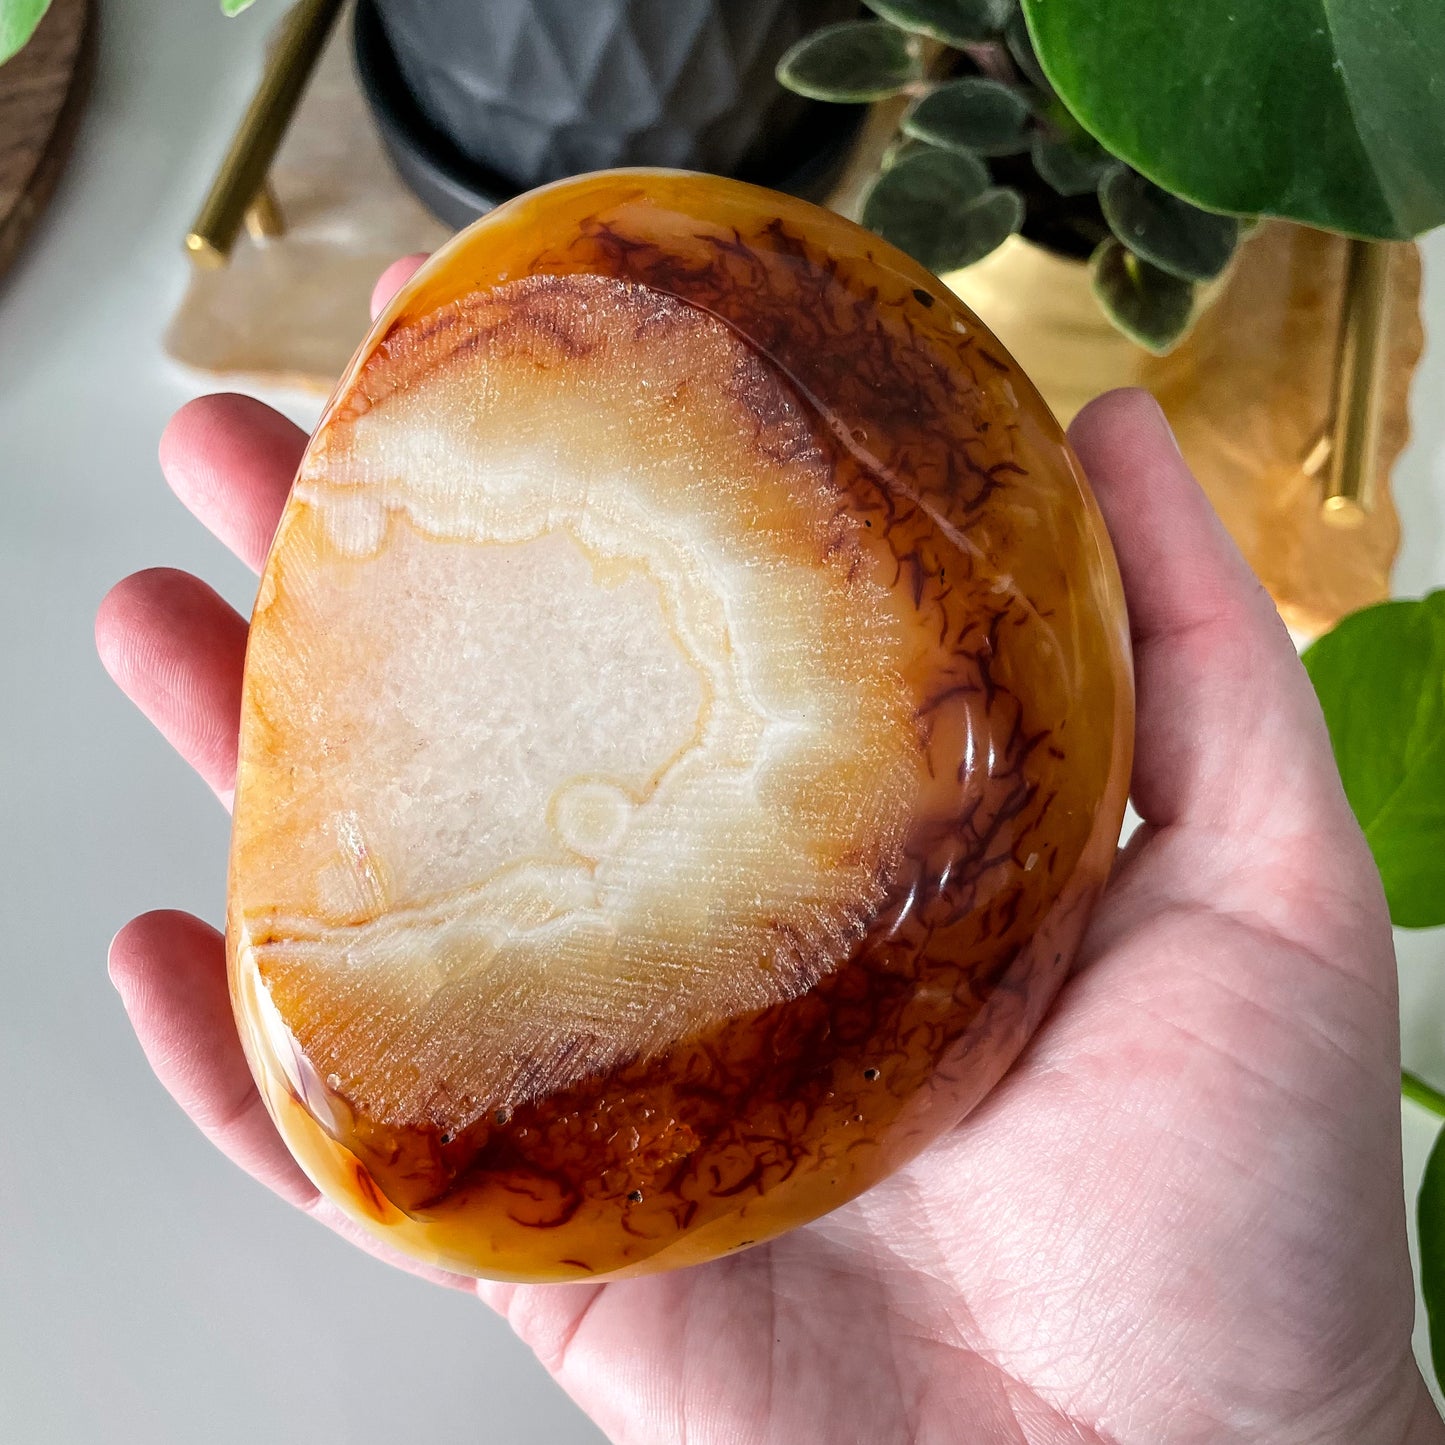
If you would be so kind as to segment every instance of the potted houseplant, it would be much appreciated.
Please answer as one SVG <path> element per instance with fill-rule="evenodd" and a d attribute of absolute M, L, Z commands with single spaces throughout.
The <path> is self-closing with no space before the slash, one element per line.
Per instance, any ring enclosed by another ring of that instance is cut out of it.
<path fill-rule="evenodd" d="M 354 35 L 361 82 L 389 150 L 410 185 L 442 219 L 460 226 L 510 194 L 578 172 L 624 165 L 661 165 L 718 172 L 820 198 L 847 152 L 856 115 L 839 124 L 823 107 L 778 87 L 773 74 L 778 57 L 811 28 L 857 14 L 857 0 L 670 0 L 665 8 L 650 0 L 490 0 L 357 0 Z"/>
<path fill-rule="evenodd" d="M 1361 0 L 1357 12 L 1380 11 L 1380 26 L 1283 26 L 1273 9 L 1206 3 L 1160 6 L 1152 0 L 866 0 L 873 18 L 829 27 L 800 43 L 779 64 L 782 82 L 814 98 L 875 102 L 871 156 L 851 207 L 859 218 L 937 270 L 989 322 L 1065 420 L 1089 397 L 1114 384 L 1144 384 L 1158 395 L 1212 499 L 1291 623 L 1312 632 L 1386 593 L 1399 527 L 1383 482 L 1406 437 L 1405 391 L 1420 350 L 1418 260 L 1411 246 L 1353 246 L 1344 235 L 1398 242 L 1445 220 L 1445 106 L 1431 98 L 1429 56 L 1445 52 L 1445 11 L 1423 5 L 1414 26 L 1389 19 L 1396 7 Z M 1376 308 L 1378 399 L 1368 456 L 1350 458 L 1336 442 L 1347 293 L 1383 289 L 1394 305 Z M 1353 489 L 1321 507 L 1331 477 Z"/>
<path fill-rule="evenodd" d="M 1237 249 L 1239 220 L 1204 210 L 1161 188 L 1099 145 L 1064 106 L 1043 72 L 1016 0 L 876 0 L 879 18 L 831 25 L 797 43 L 778 64 L 779 81 L 802 96 L 842 102 L 906 99 L 859 208 L 861 221 L 941 275 L 966 270 L 1022 235 L 1042 252 L 1087 264 L 1100 310 L 1123 334 L 1152 352 L 1166 353 L 1182 338 L 1198 311 L 1202 290 L 1223 273 Z"/>
<path fill-rule="evenodd" d="M 1400 23 L 1397 58 L 1358 35 L 1321 43 L 1322 31 L 1301 19 L 1299 36 L 1280 36 L 1275 19 L 1237 19 L 1232 4 L 1161 6 L 1134 0 L 864 0 L 876 18 L 830 25 L 799 42 L 778 63 L 780 82 L 805 97 L 842 102 L 905 100 L 861 207 L 861 220 L 942 275 L 978 263 L 1018 234 L 1054 256 L 1085 262 L 1102 313 L 1124 334 L 1157 355 L 1169 352 L 1188 332 L 1207 286 L 1226 271 L 1245 223 L 1273 214 L 1355 236 L 1402 241 L 1445 221 L 1445 103 L 1431 97 L 1426 37 Z M 1363 100 L 1328 78 L 1344 74 L 1347 59 L 1385 74 L 1368 74 Z M 1280 42 L 1296 38 L 1302 43 L 1297 68 L 1283 81 L 1272 61 Z M 1378 138 L 1394 111 L 1404 120 L 1412 103 L 1390 89 L 1398 83 L 1403 95 L 1418 88 L 1420 110 L 1385 144 Z M 1445 18 L 1421 5 L 1421 20 L 1445 47 Z M 1231 66 L 1225 73 L 1202 46 L 1230 42 Z"/>

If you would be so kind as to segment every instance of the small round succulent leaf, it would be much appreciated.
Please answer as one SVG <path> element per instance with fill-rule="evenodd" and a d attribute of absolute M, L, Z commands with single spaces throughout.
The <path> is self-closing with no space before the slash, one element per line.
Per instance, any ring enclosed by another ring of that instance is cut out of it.
<path fill-rule="evenodd" d="M 1089 262 L 1094 293 L 1106 315 L 1121 332 L 1154 354 L 1164 355 L 1185 335 L 1192 319 L 1195 299 L 1195 284 L 1153 266 L 1113 237 L 1101 244 Z"/>
<path fill-rule="evenodd" d="M 990 187 L 986 169 L 974 158 L 932 150 L 905 159 L 880 178 L 864 203 L 863 223 L 939 275 L 967 266 L 990 252 L 1023 224 L 1023 199 L 1012 189 Z"/>
<path fill-rule="evenodd" d="M 944 274 L 971 265 L 993 252 L 1007 239 L 1021 230 L 1027 212 L 1023 197 L 1016 189 L 994 186 L 977 198 L 966 210 L 957 231 L 938 256 L 937 273 Z"/>
<path fill-rule="evenodd" d="M 1091 141 L 1059 140 L 1037 132 L 1032 139 L 1031 150 L 1034 167 L 1041 178 L 1062 197 L 1074 197 L 1094 192 L 1104 176 L 1115 164 L 1113 158 Z"/>
<path fill-rule="evenodd" d="M 1016 65 L 1029 82 L 1046 94 L 1052 96 L 1054 92 L 1038 60 L 1028 29 L 1025 15 L 1022 9 L 1015 9 L 1006 22 L 1004 29 L 1005 43 Z"/>
<path fill-rule="evenodd" d="M 933 148 L 922 142 L 900 134 L 891 142 L 881 158 L 879 165 L 880 173 L 890 169 L 901 161 L 911 156 Z"/>
<path fill-rule="evenodd" d="M 1029 149 L 1028 125 L 1034 113 L 1029 95 L 1020 88 L 984 77 L 973 76 L 945 83 L 927 94 L 904 118 L 902 129 L 909 135 L 947 149 L 988 156 L 1011 155 Z"/>
<path fill-rule="evenodd" d="M 991 40 L 1018 14 L 1017 0 L 863 0 L 868 8 L 884 19 L 910 32 L 928 37 L 955 48 Z"/>
<path fill-rule="evenodd" d="M 1153 265 L 1184 280 L 1207 281 L 1219 275 L 1227 265 L 1238 243 L 1239 225 L 1237 218 L 1205 211 L 1169 193 L 1125 165 L 1111 168 L 1099 184 L 1099 199 L 1112 231 L 1129 249 Z"/>
<path fill-rule="evenodd" d="M 795 44 L 779 60 L 776 72 L 779 82 L 794 92 L 816 100 L 852 103 L 868 102 L 897 95 L 921 75 L 918 43 L 898 28 L 879 19 L 843 22 L 825 27 Z"/>

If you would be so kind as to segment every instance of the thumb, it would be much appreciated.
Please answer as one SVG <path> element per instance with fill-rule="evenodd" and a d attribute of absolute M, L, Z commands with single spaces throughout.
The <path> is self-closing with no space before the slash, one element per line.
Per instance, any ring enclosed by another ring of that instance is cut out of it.
<path fill-rule="evenodd" d="M 1319 705 L 1284 624 L 1187 467 L 1160 408 L 1148 392 L 1129 390 L 1105 394 L 1083 410 L 1069 432 L 1096 494 L 1115 545 L 1129 609 L 1137 683 L 1136 761 L 1132 789 L 1134 806 L 1146 821 L 1162 826 L 1186 820 L 1226 831 L 1264 828 L 1308 818 L 1344 822 L 1348 816 Z"/>

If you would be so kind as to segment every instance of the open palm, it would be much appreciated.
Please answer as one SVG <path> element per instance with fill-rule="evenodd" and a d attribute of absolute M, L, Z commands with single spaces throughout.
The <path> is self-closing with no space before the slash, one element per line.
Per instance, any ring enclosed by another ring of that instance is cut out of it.
<path fill-rule="evenodd" d="M 1118 392 L 1089 407 L 1072 432 L 1114 534 L 1131 608 L 1140 704 L 1133 800 L 1144 822 L 1122 856 L 1070 980 L 1028 1052 L 981 1109 L 898 1175 L 821 1221 L 747 1253 L 671 1274 L 595 1286 L 501 1286 L 418 1270 L 494 1304 L 611 1438 L 626 1445 L 875 1445 L 1340 1441 L 1364 1445 L 1445 1440 L 1410 1352 L 1413 1294 L 1405 1243 L 1398 1114 L 1398 1022 L 1391 934 L 1378 878 L 1342 795 L 1314 697 L 1282 624 L 1193 483 L 1152 400 Z M 221 935 L 187 914 L 157 912 L 132 921 L 112 944 L 111 970 L 155 1072 L 201 1128 L 238 1163 L 293 1202 L 375 1251 L 299 1172 L 273 1129 L 253 1085 L 231 1020 Z M 124 580 L 103 604 L 96 633 L 108 670 L 225 801 L 233 785 L 246 623 L 200 580 L 159 569 Z M 306 439 L 278 414 L 246 398 L 219 395 L 183 408 L 161 444 L 165 475 L 193 511 L 253 567 L 261 563 Z"/>

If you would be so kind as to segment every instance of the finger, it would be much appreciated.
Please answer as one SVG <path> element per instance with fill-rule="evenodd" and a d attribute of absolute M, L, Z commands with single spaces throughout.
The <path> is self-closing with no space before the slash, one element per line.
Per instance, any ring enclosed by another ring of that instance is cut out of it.
<path fill-rule="evenodd" d="M 142 1048 L 156 1076 L 186 1114 L 225 1155 L 288 1202 L 303 1208 L 315 1207 L 320 1194 L 292 1159 L 264 1108 L 243 1053 L 230 1006 L 223 935 L 196 918 L 183 912 L 161 911 L 141 915 L 121 930 L 111 944 L 108 968 Z"/>
<path fill-rule="evenodd" d="M 101 603 L 95 626 L 96 644 L 104 665 L 119 686 L 222 799 L 229 804 L 235 781 L 243 663 L 247 633 L 246 621 L 206 584 L 184 572 L 158 568 L 132 575 L 116 585 Z"/>
<path fill-rule="evenodd" d="M 307 1210 L 311 1217 L 364 1252 L 387 1264 L 435 1284 L 476 1295 L 479 1282 L 475 1278 L 423 1263 L 388 1247 L 364 1226 L 349 1217 L 337 1206 L 323 1196 L 319 1196 L 316 1203 Z"/>
<path fill-rule="evenodd" d="M 1077 417 L 1069 432 L 1103 510 L 1115 546 L 1129 607 L 1137 683 L 1136 757 L 1132 791 L 1135 807 L 1146 821 L 1162 826 L 1185 819 L 1231 831 L 1304 815 L 1289 804 L 1334 802 L 1327 786 L 1334 778 L 1327 736 L 1311 686 L 1277 611 L 1241 556 L 1189 471 L 1157 402 L 1143 391 L 1117 391 L 1099 398 Z"/>
<path fill-rule="evenodd" d="M 201 397 L 180 408 L 162 434 L 159 451 L 162 473 L 179 498 L 202 523 L 253 570 L 260 570 L 307 442 L 306 434 L 286 417 L 253 398 L 230 393 Z"/>
<path fill-rule="evenodd" d="M 426 253 L 413 253 L 397 259 L 383 271 L 373 290 L 370 305 L 371 317 L 375 319 L 400 289 L 428 258 Z"/>
<path fill-rule="evenodd" d="M 261 569 L 307 442 L 306 433 L 274 409 L 251 397 L 224 393 L 199 398 L 182 407 L 167 426 L 160 443 L 161 472 L 181 500 L 198 519 L 253 570 Z M 380 276 L 370 300 L 373 318 L 427 258 L 425 253 L 414 253 L 391 264 Z"/>
<path fill-rule="evenodd" d="M 163 911 L 142 915 L 122 929 L 110 946 L 109 970 L 145 1055 L 160 1082 L 190 1118 L 221 1152 L 268 1188 L 374 1256 L 434 1282 L 472 1292 L 475 1281 L 404 1257 L 389 1249 L 322 1196 L 293 1159 L 267 1113 L 244 1056 L 230 1005 L 223 936 L 200 920 L 183 912 Z"/>

